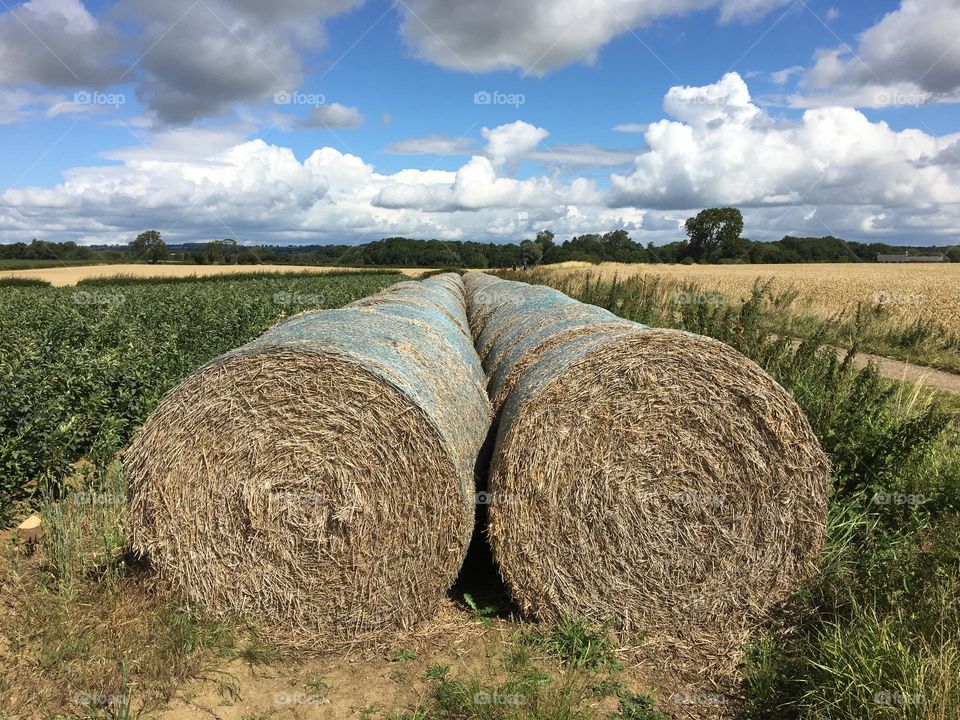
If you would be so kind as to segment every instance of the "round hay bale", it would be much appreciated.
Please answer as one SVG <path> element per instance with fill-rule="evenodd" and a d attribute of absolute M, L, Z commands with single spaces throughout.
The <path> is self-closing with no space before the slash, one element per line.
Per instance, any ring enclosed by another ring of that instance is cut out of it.
<path fill-rule="evenodd" d="M 488 353 L 489 390 L 503 406 L 490 474 L 489 541 L 501 572 L 517 604 L 532 615 L 552 621 L 569 615 L 613 623 L 624 631 L 649 633 L 649 642 L 699 656 L 732 657 L 750 629 L 812 576 L 821 550 L 826 520 L 829 464 L 807 420 L 789 394 L 752 361 L 720 342 L 681 331 L 652 329 L 624 321 L 611 321 L 599 312 L 591 330 L 590 311 L 572 321 L 563 318 L 566 307 L 553 308 L 554 317 L 501 318 L 512 313 L 512 305 L 502 302 L 486 316 L 486 330 L 499 323 L 512 324 Z M 475 280 L 467 275 L 468 296 Z"/>
<path fill-rule="evenodd" d="M 567 306 L 542 313 L 540 324 L 528 323 L 518 326 L 512 333 L 496 346 L 497 352 L 491 352 L 487 357 L 488 391 L 495 413 L 499 412 L 515 385 L 529 366 L 537 362 L 542 355 L 554 347 L 571 339 L 596 335 L 607 335 L 608 331 L 628 326 L 628 322 L 614 317 L 607 317 L 600 308 L 594 308 L 597 312 L 581 310 L 590 306 Z"/>
<path fill-rule="evenodd" d="M 526 327 L 541 318 L 548 312 L 557 308 L 583 306 L 561 292 L 540 286 L 516 287 L 521 284 L 510 283 L 510 287 L 505 289 L 515 297 L 510 303 L 510 312 L 496 312 L 505 306 L 501 304 L 486 316 L 481 328 L 477 325 L 479 333 L 475 344 L 482 363 L 485 361 L 492 348 L 496 346 L 501 336 L 513 328 Z"/>
<path fill-rule="evenodd" d="M 378 293 L 352 303 L 349 307 L 368 307 L 379 306 L 386 302 L 395 303 L 407 303 L 417 307 L 422 307 L 427 304 L 447 316 L 465 335 L 470 336 L 470 331 L 465 309 L 465 297 L 462 290 L 458 291 L 437 282 L 423 281 L 425 282 L 405 281 L 389 287 Z"/>
<path fill-rule="evenodd" d="M 478 279 L 490 277 L 479 273 L 468 273 L 466 277 L 470 277 L 472 293 L 467 296 L 468 318 L 474 338 L 478 340 L 483 336 L 487 320 L 498 310 L 508 305 L 518 307 L 530 302 L 529 306 L 534 312 L 537 306 L 544 308 L 557 304 L 567 304 L 576 302 L 559 291 L 543 286 L 534 286 L 524 283 L 496 280 L 493 283 Z"/>
<path fill-rule="evenodd" d="M 451 305 L 456 289 L 405 284 L 404 288 L 339 310 L 304 313 L 276 326 L 256 340 L 203 366 L 165 396 L 123 457 L 129 485 L 129 542 L 133 549 L 147 556 L 166 584 L 217 611 L 237 613 L 254 619 L 276 638 L 302 645 L 367 637 L 410 626 L 431 616 L 458 573 L 471 537 L 475 512 L 474 465 L 491 419 L 483 374 L 465 327 L 465 307 Z M 411 299 L 418 286 L 424 288 L 421 306 Z"/>

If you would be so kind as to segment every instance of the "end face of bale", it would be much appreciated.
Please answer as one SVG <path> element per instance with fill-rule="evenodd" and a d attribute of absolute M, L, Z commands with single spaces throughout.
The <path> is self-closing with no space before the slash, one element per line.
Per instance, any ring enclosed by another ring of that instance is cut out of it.
<path fill-rule="evenodd" d="M 453 299 L 457 289 L 438 285 L 425 289 L 422 306 L 395 292 L 360 307 L 301 315 L 271 329 L 265 336 L 202 367 L 166 396 L 126 452 L 124 462 L 129 484 L 129 533 L 131 547 L 146 555 L 168 585 L 215 610 L 249 616 L 278 639 L 296 646 L 379 636 L 429 618 L 457 575 L 472 533 L 474 514 L 473 468 L 489 424 L 490 408 L 483 390 L 483 375 L 469 338 L 435 301 L 437 292 Z"/>
<path fill-rule="evenodd" d="M 519 606 L 536 617 L 554 620 L 568 615 L 612 622 L 622 630 L 647 632 L 652 641 L 700 658 L 705 654 L 728 660 L 736 655 L 746 633 L 813 575 L 821 551 L 826 521 L 829 463 L 807 421 L 793 399 L 757 365 L 721 342 L 679 331 L 651 329 L 623 321 L 590 320 L 590 312 L 565 320 L 562 306 L 527 319 L 505 318 L 509 306 L 503 304 L 485 319 L 485 333 L 498 323 L 506 326 L 486 356 L 490 391 L 502 416 L 491 468 L 488 536 L 502 574 Z"/>

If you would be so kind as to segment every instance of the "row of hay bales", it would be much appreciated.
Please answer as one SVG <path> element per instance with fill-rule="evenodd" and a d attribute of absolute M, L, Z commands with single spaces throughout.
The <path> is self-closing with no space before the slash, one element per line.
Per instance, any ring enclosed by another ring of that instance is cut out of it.
<path fill-rule="evenodd" d="M 384 628 L 407 627 L 431 615 L 458 573 L 472 534 L 475 507 L 474 463 L 490 424 L 490 408 L 466 317 L 463 283 L 458 275 L 439 275 L 422 282 L 403 282 L 342 309 L 305 313 L 278 324 L 256 340 L 207 363 L 165 396 L 124 456 L 129 492 L 128 532 L 132 549 L 148 557 L 167 585 L 216 610 L 247 615 L 290 642 L 322 642 L 375 634 Z"/>
<path fill-rule="evenodd" d="M 739 646 L 745 634 L 768 610 L 785 599 L 813 573 L 821 548 L 826 518 L 829 463 L 803 414 L 788 393 L 752 362 L 721 342 L 684 332 L 643 327 L 552 290 L 469 272 L 465 277 L 470 322 L 499 424 L 489 476 L 489 539 L 495 559 L 515 601 L 528 613 L 547 619 L 578 616 L 652 634 L 654 640 L 691 655 L 728 655 Z"/>
<path fill-rule="evenodd" d="M 429 618 L 456 577 L 475 525 L 474 466 L 495 412 L 499 422 L 489 474 L 489 539 L 498 567 L 516 603 L 529 615 L 548 620 L 577 616 L 651 633 L 675 647 L 730 649 L 756 620 L 810 576 L 821 545 L 826 511 L 827 462 L 805 418 L 787 393 L 754 364 L 722 343 L 686 333 L 641 327 L 551 289 L 470 273 L 400 283 L 340 310 L 305 313 L 276 326 L 255 341 L 208 363 L 167 395 L 126 454 L 131 546 L 147 556 L 170 586 L 215 609 L 248 615 L 292 641 L 360 638 Z"/>

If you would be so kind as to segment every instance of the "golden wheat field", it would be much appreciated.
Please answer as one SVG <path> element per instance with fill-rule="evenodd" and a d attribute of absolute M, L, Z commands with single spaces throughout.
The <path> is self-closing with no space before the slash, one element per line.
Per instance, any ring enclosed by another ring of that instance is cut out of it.
<path fill-rule="evenodd" d="M 69 286 L 77 284 L 81 280 L 119 276 L 146 278 L 185 278 L 193 276 L 231 275 L 241 273 L 320 273 L 336 271 L 338 272 L 362 269 L 345 267 L 298 265 L 204 265 L 182 264 L 105 264 L 89 266 L 71 266 L 4 271 L 0 272 L 0 279 L 17 278 L 45 280 L 55 286 Z M 399 272 L 408 276 L 416 276 L 423 273 L 425 269 L 400 269 Z"/>
<path fill-rule="evenodd" d="M 671 279 L 696 282 L 706 290 L 716 291 L 734 299 L 749 294 L 755 282 L 773 280 L 772 288 L 778 292 L 792 288 L 799 292 L 794 309 L 826 318 L 855 310 L 858 302 L 869 306 L 881 304 L 888 310 L 892 319 L 906 323 L 919 318 L 936 321 L 952 332 L 960 334 L 960 264 L 795 264 L 773 265 L 647 265 L 608 263 L 596 265 L 580 262 L 568 262 L 548 267 L 549 271 L 560 276 L 588 273 L 609 280 L 615 277 L 623 279 L 639 274 L 659 275 Z"/>

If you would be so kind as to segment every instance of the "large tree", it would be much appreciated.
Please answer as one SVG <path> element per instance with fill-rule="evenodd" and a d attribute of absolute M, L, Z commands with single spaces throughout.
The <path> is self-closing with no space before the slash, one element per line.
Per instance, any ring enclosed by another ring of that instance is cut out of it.
<path fill-rule="evenodd" d="M 555 234 L 549 230 L 541 230 L 537 232 L 535 242 L 540 245 L 543 252 L 545 255 L 554 245 Z"/>
<path fill-rule="evenodd" d="M 689 241 L 689 254 L 696 262 L 713 260 L 720 246 L 735 247 L 743 229 L 743 216 L 738 208 L 711 208 L 701 211 L 694 217 L 686 220 L 685 226 Z"/>
<path fill-rule="evenodd" d="M 540 262 L 543 255 L 543 252 L 540 245 L 536 242 L 529 240 L 525 240 L 521 242 L 520 248 L 521 258 L 530 265 L 534 265 Z"/>
<path fill-rule="evenodd" d="M 151 264 L 156 263 L 169 257 L 169 252 L 163 240 L 159 231 L 153 230 L 140 233 L 135 240 L 130 243 L 129 246 L 136 256 Z"/>
<path fill-rule="evenodd" d="M 206 261 L 215 264 L 233 264 L 237 262 L 239 254 L 239 249 L 235 240 L 229 238 L 222 240 L 216 240 L 208 242 L 206 248 Z"/>

